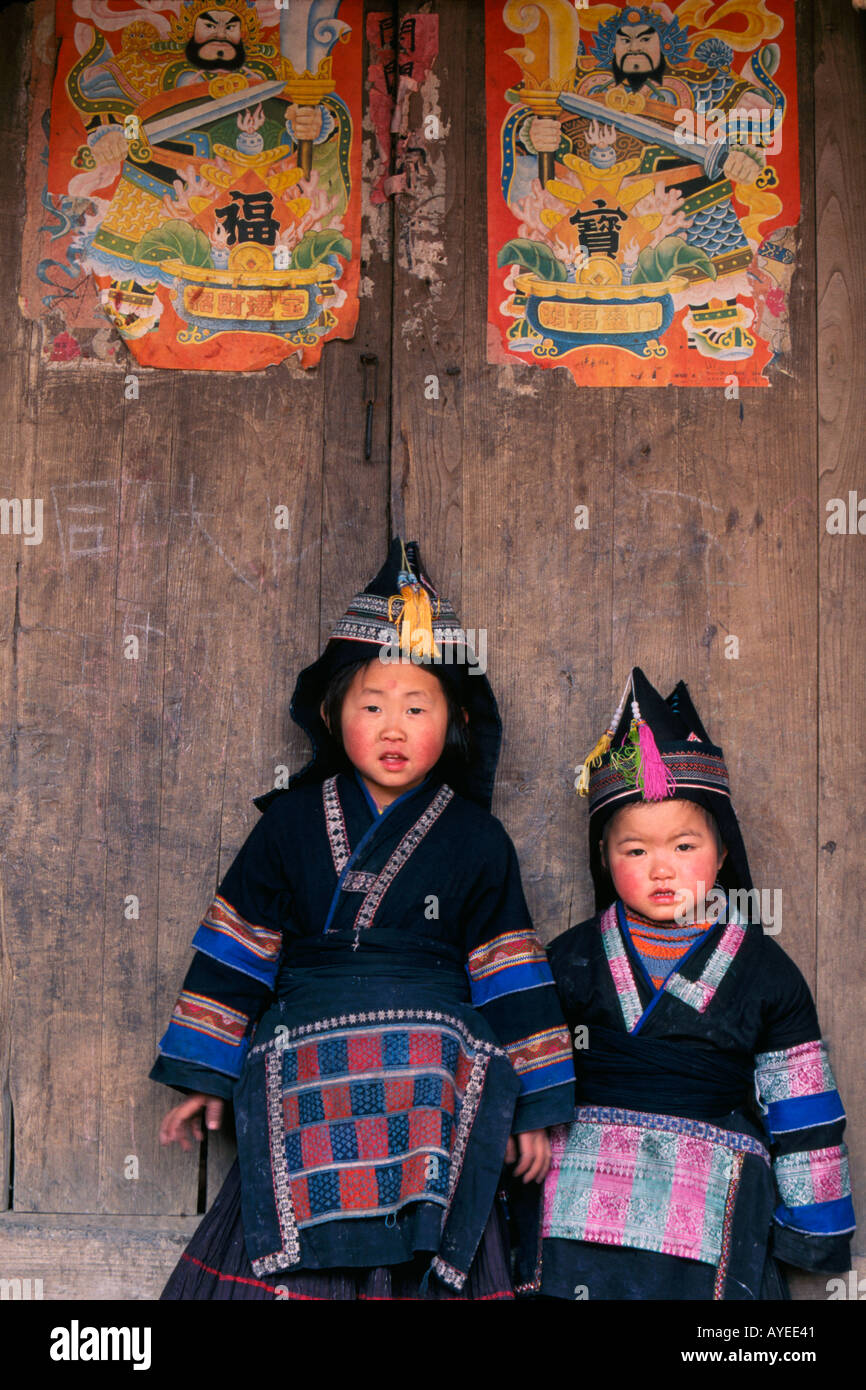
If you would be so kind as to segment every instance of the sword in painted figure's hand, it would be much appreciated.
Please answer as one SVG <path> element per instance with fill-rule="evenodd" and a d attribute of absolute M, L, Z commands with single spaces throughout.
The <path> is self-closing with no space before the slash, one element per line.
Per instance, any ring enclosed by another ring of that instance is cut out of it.
<path fill-rule="evenodd" d="M 144 123 L 143 130 L 150 144 L 157 144 L 254 105 L 284 92 L 286 84 L 281 80 L 246 85 L 241 89 L 164 116 L 151 118 Z"/>
<path fill-rule="evenodd" d="M 713 180 L 719 176 L 730 150 L 725 140 L 707 141 L 695 135 L 687 137 L 680 129 L 675 132 L 648 118 L 606 106 L 600 102 L 563 91 L 558 94 L 559 105 L 566 111 L 612 125 L 619 131 L 634 136 L 643 142 L 658 145 L 679 157 L 689 158 L 702 166 L 708 179 Z"/>
<path fill-rule="evenodd" d="M 290 8 L 280 10 L 280 38 L 281 52 L 290 70 L 287 80 L 249 83 L 242 88 L 205 101 L 166 116 L 154 117 L 144 123 L 143 129 L 149 144 L 157 144 L 279 95 L 286 95 L 298 105 L 318 104 L 332 88 L 330 53 L 334 45 L 352 27 L 335 17 L 342 0 L 290 0 Z M 313 141 L 301 139 L 298 143 L 298 161 L 307 179 L 311 173 Z"/>

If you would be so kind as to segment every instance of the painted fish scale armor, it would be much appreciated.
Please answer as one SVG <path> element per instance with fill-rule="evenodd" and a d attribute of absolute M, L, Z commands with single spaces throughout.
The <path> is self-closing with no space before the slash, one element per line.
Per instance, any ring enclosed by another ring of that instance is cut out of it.
<path fill-rule="evenodd" d="M 695 214 L 691 227 L 687 231 L 686 240 L 689 244 L 698 246 L 705 250 L 711 258 L 748 245 L 730 201 L 725 202 Z"/>

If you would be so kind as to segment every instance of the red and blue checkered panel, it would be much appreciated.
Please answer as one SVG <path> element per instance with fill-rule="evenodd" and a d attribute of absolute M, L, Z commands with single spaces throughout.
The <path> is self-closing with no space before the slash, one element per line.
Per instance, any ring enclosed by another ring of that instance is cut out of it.
<path fill-rule="evenodd" d="M 378 1023 L 375 1028 L 351 1027 L 285 1046 L 283 1057 L 283 1110 L 285 1154 L 298 1226 L 315 1223 L 335 1215 L 385 1215 L 416 1199 L 446 1204 L 452 1154 L 460 1110 L 473 1059 L 454 1030 L 436 1026 L 394 1026 Z"/>

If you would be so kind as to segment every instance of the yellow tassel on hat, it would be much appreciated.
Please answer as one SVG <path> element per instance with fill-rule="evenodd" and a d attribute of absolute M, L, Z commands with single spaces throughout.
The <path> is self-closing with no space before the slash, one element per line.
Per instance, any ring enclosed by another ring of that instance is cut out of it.
<path fill-rule="evenodd" d="M 602 759 L 609 750 L 623 714 L 628 696 L 632 687 L 633 674 L 631 671 L 617 708 L 609 725 L 579 769 L 574 788 L 580 796 L 589 796 L 590 770 L 600 765 Z"/>
<path fill-rule="evenodd" d="M 412 573 L 404 545 L 403 550 L 403 566 L 398 578 L 398 594 L 391 597 L 388 604 L 388 621 L 394 622 L 394 604 L 402 603 L 399 621 L 401 650 L 407 658 L 422 660 L 439 659 L 441 654 L 433 635 L 433 611 L 427 590 Z M 440 605 L 437 598 L 437 614 Z"/>
<path fill-rule="evenodd" d="M 579 769 L 578 776 L 575 782 L 575 786 L 579 795 L 586 797 L 589 793 L 590 770 L 600 764 L 601 760 L 610 749 L 612 738 L 611 730 L 607 730 L 600 738 Z"/>

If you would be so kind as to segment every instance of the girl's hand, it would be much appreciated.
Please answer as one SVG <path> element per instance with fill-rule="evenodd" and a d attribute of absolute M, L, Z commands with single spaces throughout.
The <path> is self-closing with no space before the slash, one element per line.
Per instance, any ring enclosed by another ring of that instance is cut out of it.
<path fill-rule="evenodd" d="M 221 1098 L 201 1093 L 196 1093 L 191 1095 L 167 1113 L 163 1120 L 159 1133 L 160 1144 L 167 1145 L 179 1140 L 183 1150 L 187 1151 L 191 1148 L 190 1131 L 193 1138 L 200 1142 L 203 1138 L 203 1134 L 199 1112 L 204 1108 L 207 1128 L 213 1130 L 220 1129 L 225 1102 Z"/>
<path fill-rule="evenodd" d="M 513 1177 L 522 1176 L 524 1184 L 533 1181 L 539 1183 L 543 1182 L 550 1167 L 551 1159 L 551 1152 L 547 1129 L 523 1132 L 508 1139 L 505 1159 L 506 1165 L 517 1161 L 519 1149 L 519 1161 L 514 1169 Z"/>

